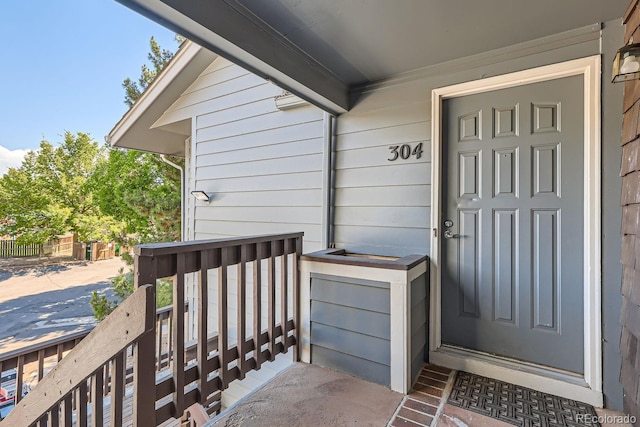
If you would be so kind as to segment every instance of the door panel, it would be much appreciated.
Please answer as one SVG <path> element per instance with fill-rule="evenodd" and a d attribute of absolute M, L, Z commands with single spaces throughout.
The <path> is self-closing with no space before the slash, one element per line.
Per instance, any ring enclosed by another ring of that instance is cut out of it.
<path fill-rule="evenodd" d="M 446 100 L 443 104 L 443 218 L 454 221 L 450 228 L 441 223 L 443 264 L 442 277 L 442 342 L 448 344 L 581 373 L 583 369 L 583 317 L 584 185 L 583 84 L 580 76 L 576 76 Z"/>

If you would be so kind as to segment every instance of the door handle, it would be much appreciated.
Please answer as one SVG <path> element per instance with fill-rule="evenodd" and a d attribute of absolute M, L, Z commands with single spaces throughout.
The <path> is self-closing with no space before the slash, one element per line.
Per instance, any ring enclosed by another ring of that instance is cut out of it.
<path fill-rule="evenodd" d="M 449 230 L 445 230 L 443 234 L 445 239 L 451 239 L 460 237 L 460 235 L 459 234 L 455 234 Z"/>

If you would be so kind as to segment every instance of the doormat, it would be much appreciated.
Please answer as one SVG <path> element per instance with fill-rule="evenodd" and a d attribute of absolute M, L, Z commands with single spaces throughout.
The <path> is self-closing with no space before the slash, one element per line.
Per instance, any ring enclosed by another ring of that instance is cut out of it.
<path fill-rule="evenodd" d="M 600 426 L 593 406 L 583 403 L 481 376 L 459 371 L 456 377 L 452 391 L 448 399 L 449 404 L 518 426 Z"/>

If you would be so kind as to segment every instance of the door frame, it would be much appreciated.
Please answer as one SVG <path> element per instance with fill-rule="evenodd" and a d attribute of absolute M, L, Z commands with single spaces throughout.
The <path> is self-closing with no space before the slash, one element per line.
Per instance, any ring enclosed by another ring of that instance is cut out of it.
<path fill-rule="evenodd" d="M 452 368 L 487 376 L 599 406 L 603 406 L 602 381 L 601 303 L 601 93 L 601 59 L 599 55 L 588 57 L 445 87 L 434 89 L 432 93 L 431 129 L 432 183 L 431 204 L 432 208 L 430 248 L 431 246 L 429 353 L 429 362 Z M 442 149 L 442 100 L 546 81 L 571 76 L 583 76 L 584 96 L 584 252 L 584 376 L 557 369 L 442 344 L 441 339 L 441 258 L 440 225 L 442 221 L 442 182 L 443 178 Z"/>

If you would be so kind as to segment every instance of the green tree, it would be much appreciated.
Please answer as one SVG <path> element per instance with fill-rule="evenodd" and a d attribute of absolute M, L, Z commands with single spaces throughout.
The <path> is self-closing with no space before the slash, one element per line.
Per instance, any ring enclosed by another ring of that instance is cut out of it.
<path fill-rule="evenodd" d="M 144 64 L 141 67 L 141 73 L 137 80 L 126 78 L 122 85 L 125 90 L 125 97 L 124 102 L 130 107 L 134 105 L 144 91 L 151 83 L 173 57 L 175 53 L 170 50 L 161 48 L 159 44 L 155 41 L 154 37 L 151 37 L 149 43 L 151 48 L 146 58 L 150 61 L 150 65 Z M 177 35 L 175 37 L 176 42 L 181 43 L 185 40 L 182 36 Z"/>
<path fill-rule="evenodd" d="M 28 154 L 19 168 L 12 169 L 0 178 L 0 217 L 9 220 L 0 224 L 0 234 L 14 235 L 20 243 L 42 243 L 68 232 L 73 233 L 77 240 L 106 240 L 115 233 L 121 232 L 124 224 L 109 215 L 104 215 L 97 204 L 90 187 L 92 175 L 100 154 L 98 144 L 86 133 L 73 133 L 66 131 L 62 144 L 55 146 L 47 141 L 42 141 L 39 150 Z"/>
<path fill-rule="evenodd" d="M 164 162 L 156 155 L 132 150 L 124 150 L 108 147 L 104 157 L 97 165 L 92 179 L 93 190 L 101 210 L 104 214 L 123 219 L 126 225 L 125 232 L 119 239 L 121 243 L 129 245 L 141 243 L 179 241 L 181 234 L 181 213 L 180 172 Z"/>
<path fill-rule="evenodd" d="M 181 240 L 181 211 L 180 174 L 176 169 L 162 161 L 157 155 L 133 150 L 125 150 L 107 146 L 105 158 L 97 165 L 93 178 L 93 187 L 102 212 L 123 219 L 126 224 L 125 232 L 119 237 L 122 243 L 132 245 L 140 243 L 176 241 Z M 175 55 L 172 51 L 161 48 L 152 36 L 150 42 L 150 50 L 147 57 L 151 64 L 142 64 L 140 77 L 136 80 L 129 78 L 125 79 L 122 85 L 125 91 L 124 102 L 131 108 L 146 89 Z M 123 300 L 133 292 L 133 276 L 131 268 L 121 270 L 111 283 L 119 299 Z M 96 319 L 101 320 L 114 310 L 118 303 L 94 292 L 90 303 L 93 309 Z M 160 307 L 170 304 L 172 299 L 172 286 L 170 281 L 159 281 L 156 285 L 156 305 Z M 183 159 L 171 157 L 173 163 L 184 164 Z M 185 39 L 176 34 L 176 41 L 181 44 Z M 131 266 L 132 260 L 127 261 Z"/>

